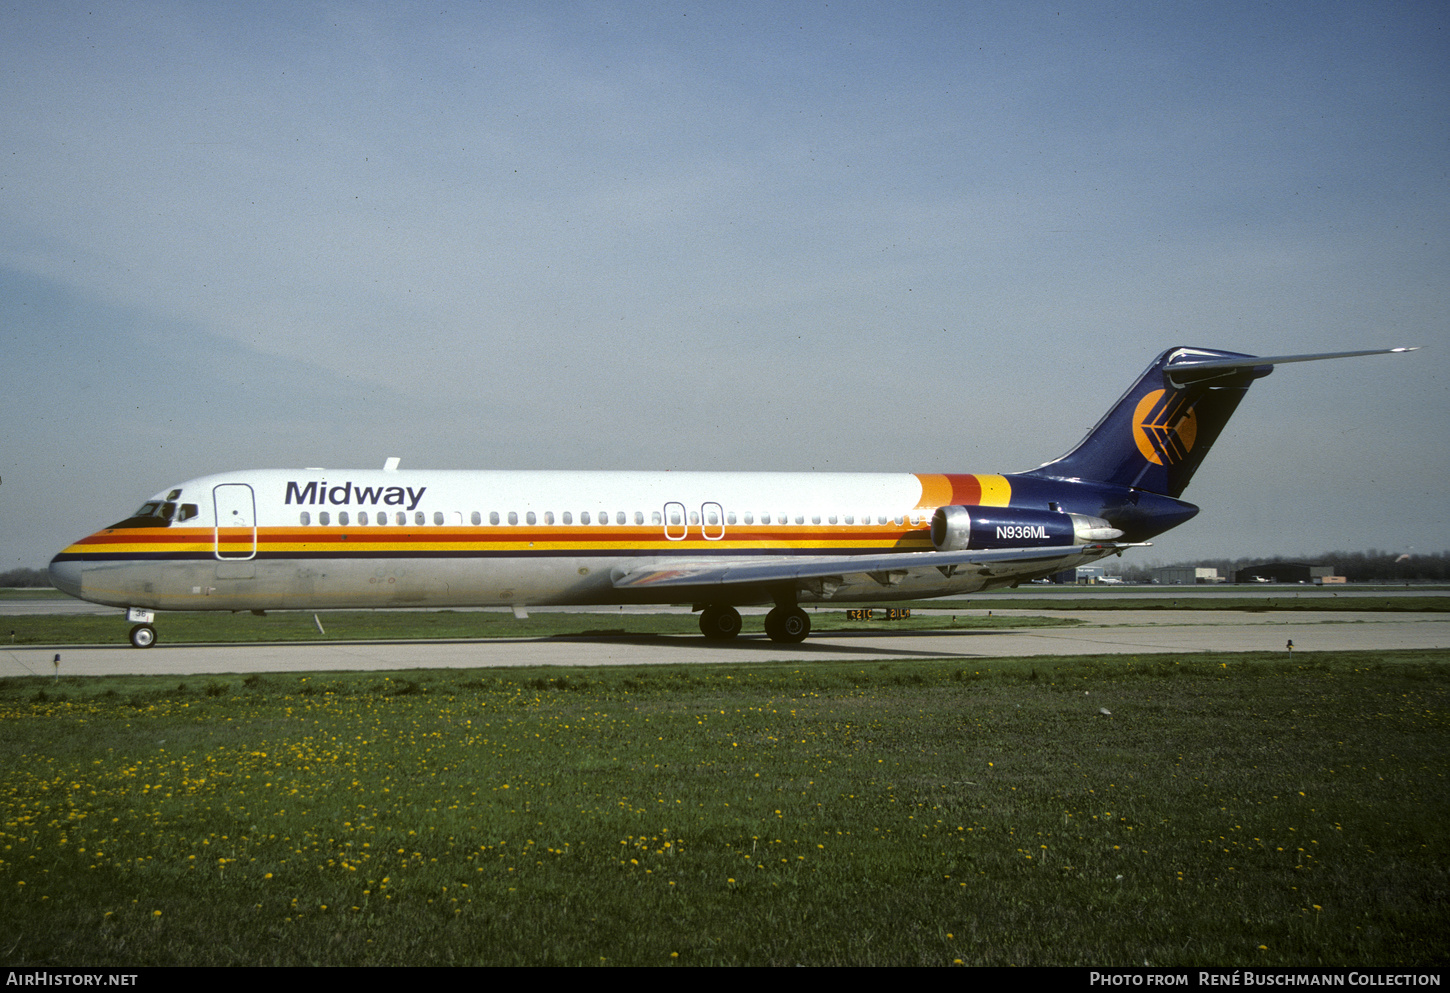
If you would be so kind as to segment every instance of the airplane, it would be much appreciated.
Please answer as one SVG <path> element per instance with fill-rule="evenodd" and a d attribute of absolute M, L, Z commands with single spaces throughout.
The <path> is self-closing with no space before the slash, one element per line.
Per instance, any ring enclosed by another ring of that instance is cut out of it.
<path fill-rule="evenodd" d="M 1073 450 L 1034 469 L 1013 474 L 404 470 L 390 457 L 381 470 L 253 470 L 205 476 L 162 489 L 130 516 L 66 547 L 48 566 L 55 587 L 82 600 L 125 608 L 133 647 L 156 644 L 155 611 L 505 606 L 521 617 L 539 605 L 692 604 L 706 639 L 729 640 L 742 630 L 739 605 L 772 604 L 764 628 L 772 641 L 795 644 L 809 635 L 811 619 L 799 604 L 917 599 L 1011 587 L 1126 551 L 1194 517 L 1199 508 L 1178 498 L 1253 382 L 1286 363 L 1408 351 L 1412 348 L 1262 357 L 1205 348 L 1177 347 L 1163 351 Z"/>

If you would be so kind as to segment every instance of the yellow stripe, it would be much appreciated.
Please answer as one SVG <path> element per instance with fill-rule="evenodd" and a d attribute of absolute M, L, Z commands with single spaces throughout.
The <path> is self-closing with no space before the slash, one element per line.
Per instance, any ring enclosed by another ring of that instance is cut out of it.
<path fill-rule="evenodd" d="M 1011 494 L 1011 482 L 1001 475 L 984 475 L 978 474 L 977 479 L 981 487 L 982 493 L 980 502 L 982 506 L 1005 507 L 1009 505 Z"/>

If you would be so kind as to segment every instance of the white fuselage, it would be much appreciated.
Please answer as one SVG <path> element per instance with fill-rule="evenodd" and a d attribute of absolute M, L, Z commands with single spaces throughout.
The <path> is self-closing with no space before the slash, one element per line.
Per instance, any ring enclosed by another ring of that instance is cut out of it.
<path fill-rule="evenodd" d="M 163 491 L 147 502 L 156 523 L 141 515 L 83 539 L 57 556 L 51 571 L 59 586 L 87 600 L 129 607 L 175 610 L 690 602 L 755 603 L 778 598 L 779 581 L 706 589 L 617 586 L 622 575 L 655 565 L 779 561 L 794 557 L 849 556 L 932 551 L 928 525 L 935 507 L 954 502 L 1007 507 L 1012 492 L 1009 477 L 904 474 L 357 470 L 260 470 L 203 477 Z M 947 574 L 947 570 L 851 573 L 793 584 L 790 598 L 852 601 L 941 595 L 1003 585 L 1095 559 L 1105 552 L 1079 547 L 1051 560 Z"/>

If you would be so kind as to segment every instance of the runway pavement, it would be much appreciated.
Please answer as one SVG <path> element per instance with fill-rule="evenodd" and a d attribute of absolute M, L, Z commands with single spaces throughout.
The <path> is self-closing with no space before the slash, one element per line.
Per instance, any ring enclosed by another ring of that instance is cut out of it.
<path fill-rule="evenodd" d="M 559 637 L 555 638 L 412 642 L 328 642 L 205 646 L 161 644 L 142 651 L 125 645 L 86 647 L 20 647 L 0 649 L 0 677 L 54 674 L 53 657 L 60 654 L 62 675 L 166 674 L 181 675 L 258 672 L 488 667 L 730 663 L 780 661 L 868 660 L 1098 654 L 1137 654 L 1208 651 L 1284 651 L 1291 639 L 1297 652 L 1450 647 L 1450 620 L 1442 613 L 1309 612 L 1249 614 L 1235 611 L 1086 611 L 1074 614 L 1088 622 L 1079 627 L 910 632 L 822 633 L 795 647 L 778 645 L 759 634 L 744 635 L 731 643 L 711 643 L 698 636 Z"/>

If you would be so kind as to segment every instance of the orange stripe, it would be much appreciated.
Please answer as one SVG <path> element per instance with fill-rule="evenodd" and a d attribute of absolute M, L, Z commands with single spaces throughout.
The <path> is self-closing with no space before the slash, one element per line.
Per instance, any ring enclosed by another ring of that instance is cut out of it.
<path fill-rule="evenodd" d="M 934 509 L 941 506 L 950 505 L 954 502 L 953 496 L 954 488 L 951 478 L 943 474 L 917 474 L 922 490 L 916 509 Z"/>
<path fill-rule="evenodd" d="M 259 554 L 298 552 L 324 552 L 363 557 L 378 552 L 492 551 L 619 552 L 630 555 L 664 550 L 719 553 L 733 551 L 827 551 L 846 548 L 890 550 L 924 540 L 925 527 L 863 527 L 859 526 L 766 528 L 741 526 L 728 528 L 724 539 L 706 540 L 694 526 L 686 539 L 667 541 L 659 528 L 545 528 L 524 530 L 492 527 L 420 529 L 382 528 L 258 528 L 255 547 Z M 186 553 L 211 553 L 215 547 L 211 528 L 183 534 L 144 530 L 122 534 L 101 532 L 67 547 L 64 554 L 86 554 L 101 550 L 119 555 L 163 552 Z M 225 528 L 221 536 L 222 554 L 234 554 L 252 549 L 250 529 L 240 534 Z"/>

